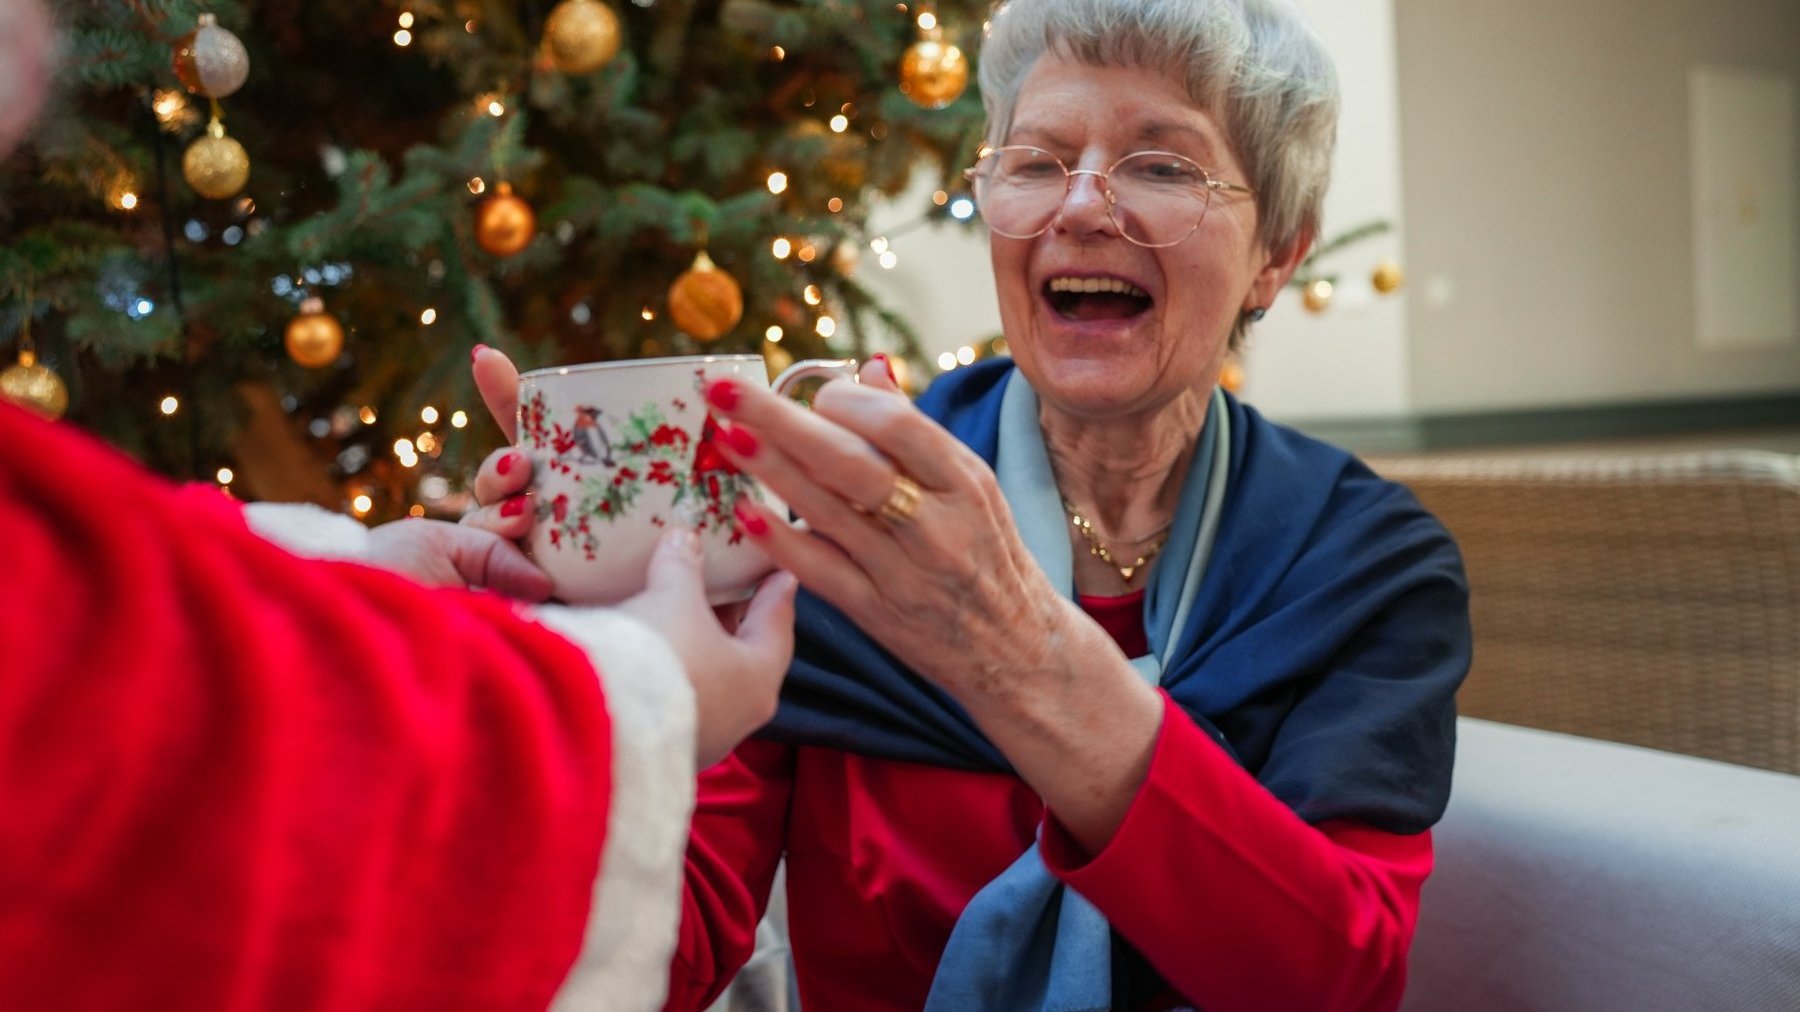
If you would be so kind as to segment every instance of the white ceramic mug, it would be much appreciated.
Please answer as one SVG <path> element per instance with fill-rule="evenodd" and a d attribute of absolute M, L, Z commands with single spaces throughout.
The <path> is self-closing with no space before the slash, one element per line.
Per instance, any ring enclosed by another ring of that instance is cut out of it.
<path fill-rule="evenodd" d="M 706 403 L 705 388 L 725 376 L 788 393 L 800 381 L 813 376 L 856 375 L 852 360 L 808 360 L 794 363 L 770 383 L 763 358 L 753 353 L 613 361 L 533 370 L 521 376 L 516 445 L 531 457 L 536 520 L 528 544 L 533 559 L 552 579 L 554 597 L 570 603 L 605 604 L 628 598 L 644 588 L 648 560 L 658 539 L 673 525 L 688 525 L 701 536 L 708 598 L 715 604 L 744 599 L 773 567 L 766 554 L 742 537 L 733 519 L 736 501 L 747 496 L 784 515 L 787 507 L 749 476 L 733 469 L 714 444 L 718 426 Z"/>

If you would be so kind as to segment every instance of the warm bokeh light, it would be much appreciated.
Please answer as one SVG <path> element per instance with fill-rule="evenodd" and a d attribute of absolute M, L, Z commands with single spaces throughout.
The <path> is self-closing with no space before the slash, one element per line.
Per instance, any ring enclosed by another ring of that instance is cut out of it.
<path fill-rule="evenodd" d="M 767 180 L 767 186 L 770 192 L 778 195 L 786 191 L 788 184 L 788 177 L 784 172 L 771 172 Z"/>
<path fill-rule="evenodd" d="M 453 428 L 460 429 L 465 428 L 468 424 L 469 419 L 467 413 L 461 410 L 457 410 L 451 416 L 450 423 Z"/>
<path fill-rule="evenodd" d="M 785 259 L 792 253 L 792 246 L 790 241 L 784 237 L 778 237 L 771 243 L 771 252 L 775 259 Z"/>
<path fill-rule="evenodd" d="M 173 395 L 168 395 L 163 398 L 159 404 L 159 408 L 162 414 L 166 416 L 170 416 L 174 414 L 179 410 L 180 404 L 179 400 Z"/>
<path fill-rule="evenodd" d="M 778 325 L 771 325 L 765 332 L 765 339 L 772 343 L 779 343 L 784 337 L 784 329 Z"/>
<path fill-rule="evenodd" d="M 216 479 L 219 484 L 224 485 L 228 485 L 234 480 L 235 475 L 232 469 L 228 467 L 220 467 L 216 473 Z"/>
<path fill-rule="evenodd" d="M 428 307 L 420 314 L 420 321 L 422 325 L 430 326 L 437 321 L 437 311 L 433 308 Z"/>
<path fill-rule="evenodd" d="M 440 416 L 438 410 L 433 406 L 428 405 L 421 409 L 420 415 L 422 422 L 427 425 L 431 425 L 436 424 Z"/>

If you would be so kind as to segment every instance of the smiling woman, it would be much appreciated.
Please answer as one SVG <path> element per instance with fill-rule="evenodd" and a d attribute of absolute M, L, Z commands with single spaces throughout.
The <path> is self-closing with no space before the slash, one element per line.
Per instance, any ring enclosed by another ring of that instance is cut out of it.
<path fill-rule="evenodd" d="M 994 17 L 981 62 L 989 144 L 970 173 L 985 221 L 1010 359 L 946 375 L 914 406 L 876 365 L 818 391 L 811 412 L 730 380 L 707 390 L 731 464 L 756 476 L 806 520 L 805 528 L 744 501 L 740 528 L 802 581 L 797 653 L 774 724 L 702 777 L 689 854 L 685 923 L 672 979 L 672 1008 L 702 1007 L 743 963 L 783 855 L 801 1006 L 828 1009 L 1389 1009 L 1399 1003 L 1432 827 L 1446 802 L 1453 745 L 1453 696 L 1470 660 L 1466 589 L 1455 545 L 1413 498 L 1347 454 L 1267 421 L 1217 388 L 1226 350 L 1279 294 L 1316 235 L 1337 113 L 1332 66 L 1286 0 L 1012 0 Z M 478 485 L 495 498 L 523 488 L 526 475 L 497 476 L 489 462 Z M 475 521 L 518 537 L 491 504 Z"/>

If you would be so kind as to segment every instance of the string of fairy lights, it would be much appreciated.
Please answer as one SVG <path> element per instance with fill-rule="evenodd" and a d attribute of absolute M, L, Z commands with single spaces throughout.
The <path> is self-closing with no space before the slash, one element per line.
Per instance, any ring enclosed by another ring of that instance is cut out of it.
<path fill-rule="evenodd" d="M 182 156 L 182 176 L 201 197 L 223 204 L 228 213 L 208 223 L 195 216 L 179 226 L 188 241 L 237 245 L 270 227 L 247 188 L 250 174 L 249 154 L 224 131 L 221 101 L 241 86 L 250 69 L 243 44 L 205 13 L 193 32 L 176 43 L 174 61 L 181 88 L 153 88 L 148 107 L 162 131 L 177 137 L 199 133 Z M 784 233 L 767 239 L 769 257 L 805 269 L 825 258 L 838 275 L 848 277 L 867 256 L 879 270 L 892 271 L 901 263 L 900 240 L 913 230 L 934 222 L 974 223 L 978 211 L 970 193 L 937 188 L 923 213 L 892 227 L 839 240 Z M 333 262 L 303 266 L 270 279 L 270 292 L 296 307 L 282 334 L 287 355 L 305 369 L 323 369 L 342 362 L 346 330 L 328 308 L 327 298 L 355 276 L 354 264 Z M 743 316 L 743 297 L 735 279 L 712 263 L 702 243 L 691 269 L 674 279 L 666 305 L 643 304 L 638 316 L 648 325 L 664 318 L 699 342 L 714 340 L 733 329 Z M 541 229 L 531 205 L 515 191 L 502 164 L 465 181 L 474 206 L 476 244 L 497 260 L 516 255 L 541 237 L 565 246 L 575 239 L 575 227 L 565 220 Z M 917 37 L 900 58 L 898 88 L 925 109 L 943 109 L 964 93 L 971 67 L 930 6 L 898 3 L 895 10 L 911 19 Z M 567 74 L 593 73 L 609 63 L 622 42 L 618 16 L 602 0 L 560 0 L 546 19 L 541 48 L 557 71 Z M 376 452 L 353 435 L 381 421 L 374 405 L 342 405 L 303 427 L 312 438 L 349 440 L 334 463 L 347 478 L 346 505 L 359 518 L 375 510 L 380 491 L 372 481 L 358 481 Z M 799 327 L 829 341 L 839 334 L 841 315 L 822 286 L 797 269 L 796 313 L 762 329 L 762 351 L 774 371 L 793 361 L 781 343 Z M 448 430 L 463 430 L 471 423 L 468 410 L 427 404 L 384 452 L 405 472 L 425 467 L 444 452 Z M 0 373 L 0 394 L 60 416 L 67 406 L 67 390 L 22 341 L 19 363 Z M 819 110 L 809 94 L 798 130 L 833 137 L 864 129 L 873 141 L 887 137 L 889 126 L 849 101 Z M 420 475 L 410 515 L 458 511 L 468 496 L 441 474 Z M 121 164 L 103 190 L 106 205 L 118 214 L 133 215 L 146 206 L 141 182 Z M 135 321 L 162 310 L 132 279 L 120 279 L 106 301 Z M 475 95 L 472 113 L 504 120 L 522 98 L 525 82 Z M 1007 351 L 1003 338 L 939 353 L 934 364 L 943 373 Z M 398 10 L 390 39 L 402 51 L 419 44 L 422 13 Z M 792 198 L 795 184 L 788 168 L 772 165 L 761 179 L 770 196 Z M 181 391 L 165 391 L 156 400 L 156 415 L 167 420 L 186 410 Z M 1332 279 L 1309 278 L 1308 308 L 1322 309 Z M 566 310 L 572 322 L 585 327 L 595 318 L 595 306 L 581 300 Z M 345 171 L 347 155 L 328 147 L 321 152 L 327 175 Z M 850 208 L 846 190 L 824 197 L 823 211 L 838 216 Z M 442 318 L 439 306 L 427 304 L 417 308 L 418 327 L 431 329 Z M 218 466 L 211 476 L 228 493 L 239 476 L 232 467 Z M 423 268 L 432 284 L 442 280 L 447 267 L 436 259 Z M 765 58 L 779 63 L 790 58 L 783 46 L 772 45 Z M 1383 291 L 1399 286 L 1395 269 L 1377 283 Z M 471 17 L 460 28 L 473 36 L 481 26 Z M 291 413 L 299 404 L 291 394 L 281 404 Z M 644 343 L 647 354 L 657 348 L 653 337 Z M 656 0 L 632 0 L 647 8 Z"/>
<path fill-rule="evenodd" d="M 211 14 L 200 14 L 192 32 L 175 42 L 173 62 L 181 88 L 151 88 L 145 102 L 164 134 L 193 137 L 181 157 L 182 178 L 203 199 L 227 204 L 229 222 L 192 217 L 169 232 L 196 243 L 214 242 L 233 247 L 270 227 L 246 189 L 251 169 L 249 152 L 225 131 L 222 101 L 241 87 L 250 70 L 246 47 Z M 350 281 L 356 271 L 348 262 L 307 265 L 271 279 L 271 291 L 297 308 L 282 332 L 287 355 L 304 368 L 322 369 L 341 362 L 346 330 L 325 304 L 333 289 Z M 639 315 L 647 324 L 664 316 L 695 340 L 711 341 L 733 328 L 744 311 L 736 280 L 712 264 L 702 247 L 690 270 L 675 280 L 667 307 L 646 304 Z M 901 57 L 899 89 L 926 109 L 944 108 L 964 92 L 969 78 L 969 63 L 927 5 L 915 11 L 902 2 L 895 9 L 915 22 L 918 39 Z M 546 19 L 541 50 L 561 74 L 592 74 L 618 53 L 622 35 L 617 14 L 601 0 L 560 0 Z M 500 259 L 520 252 L 539 235 L 534 211 L 512 189 L 501 165 L 467 179 L 468 192 L 477 198 L 475 238 L 484 251 Z M 889 235 L 831 242 L 803 236 L 772 236 L 768 248 L 773 259 L 807 265 L 825 256 L 846 277 L 867 254 L 880 269 L 892 270 L 900 260 Z M 61 378 L 21 339 L 19 361 L 0 377 L 0 394 L 56 417 L 65 412 L 69 399 Z M 459 429 L 469 424 L 467 411 L 427 405 L 420 409 L 421 431 L 394 440 L 391 457 L 401 468 L 414 469 L 443 452 L 442 426 Z M 800 323 L 825 340 L 838 335 L 841 319 L 818 283 L 806 280 L 797 293 L 804 319 Z M 345 437 L 380 420 L 373 405 L 341 408 L 304 426 L 314 438 Z M 112 211 L 129 216 L 147 207 L 140 179 L 121 162 L 104 185 L 104 201 Z M 106 302 L 135 321 L 163 311 L 138 278 L 114 278 Z M 800 125 L 813 124 L 822 135 L 845 135 L 865 120 L 855 103 L 847 102 Z M 476 96 L 476 112 L 503 119 L 526 83 Z M 398 10 L 390 39 L 399 50 L 420 42 L 421 12 Z M 795 323 L 787 320 L 763 329 L 764 353 L 775 367 L 792 358 L 779 346 Z M 155 417 L 172 420 L 189 409 L 185 390 L 168 390 L 155 397 Z M 369 464 L 366 444 L 351 444 L 339 455 L 338 471 L 353 476 Z M 347 499 L 353 513 L 364 515 L 374 507 L 374 489 L 351 485 Z M 422 499 L 450 498 L 449 483 L 430 474 L 418 483 Z M 321 152 L 327 175 L 337 176 L 347 167 L 344 153 L 328 147 Z M 790 186 L 789 174 L 776 168 L 764 180 L 771 195 L 781 196 Z M 218 466 L 211 475 L 228 492 L 239 476 L 235 468 Z M 427 304 L 418 310 L 419 327 L 429 328 L 439 320 L 439 308 Z M 850 202 L 835 193 L 823 201 L 827 214 L 843 214 Z M 548 232 L 565 246 L 573 239 L 573 226 L 561 221 Z M 887 137 L 889 126 L 872 117 L 864 128 L 875 141 Z M 582 302 L 568 310 L 576 323 L 590 322 L 594 308 Z M 934 197 L 934 208 L 964 206 L 942 190 Z M 782 45 L 766 50 L 770 61 L 789 59 Z M 460 27 L 473 36 L 480 26 L 470 17 Z M 290 412 L 299 406 L 291 394 L 281 402 Z M 441 279 L 441 261 L 427 267 Z M 409 513 L 424 514 L 424 504 L 413 504 Z"/>

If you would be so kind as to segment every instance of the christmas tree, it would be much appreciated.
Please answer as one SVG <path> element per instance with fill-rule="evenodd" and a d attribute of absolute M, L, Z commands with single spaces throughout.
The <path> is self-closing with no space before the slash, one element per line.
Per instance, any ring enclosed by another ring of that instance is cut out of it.
<path fill-rule="evenodd" d="M 468 354 L 478 342 L 504 349 L 523 366 L 716 351 L 764 353 L 772 362 L 883 349 L 918 355 L 906 323 L 858 284 L 857 272 L 881 268 L 886 242 L 865 229 L 870 204 L 902 191 L 915 171 L 938 174 L 943 207 L 979 144 L 980 110 L 965 53 L 974 51 L 986 5 L 855 0 L 582 0 L 514 4 L 483 0 L 261 0 L 69 0 L 55 8 L 63 43 L 53 106 L 0 170 L 0 334 L 17 342 L 0 391 L 51 410 L 65 394 L 68 416 L 172 476 L 218 481 L 245 498 L 311 500 L 371 517 L 456 513 L 471 466 L 500 440 L 468 382 Z"/>

